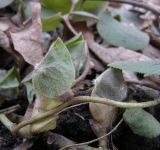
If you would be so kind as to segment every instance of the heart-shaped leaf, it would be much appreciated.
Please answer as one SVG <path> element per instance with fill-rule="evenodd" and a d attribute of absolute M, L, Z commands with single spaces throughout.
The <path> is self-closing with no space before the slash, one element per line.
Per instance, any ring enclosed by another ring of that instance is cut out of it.
<path fill-rule="evenodd" d="M 133 132 L 134 133 L 147 138 L 153 138 L 158 136 L 159 134 L 160 136 L 160 123 L 150 114 L 142 109 L 138 108 L 133 108 L 135 109 L 128 109 L 124 112 L 123 116 L 124 120 L 126 123 L 130 128 Z"/>
<path fill-rule="evenodd" d="M 74 81 L 75 77 L 75 71 L 74 66 L 72 62 L 70 54 L 68 50 L 65 46 L 60 38 L 58 38 L 51 46 L 48 52 L 44 58 L 36 68 L 33 74 L 32 81 L 37 94 L 40 95 L 50 98 L 53 98 L 61 96 L 63 94 L 70 89 Z"/>
<path fill-rule="evenodd" d="M 119 22 L 114 19 L 113 18 L 109 12 L 110 11 L 105 11 L 101 13 L 100 12 L 99 19 L 97 26 L 97 29 L 99 33 L 106 42 L 110 44 L 115 46 L 119 46 L 127 48 L 133 50 L 138 50 L 143 49 L 147 44 L 148 46 L 149 41 L 149 37 L 147 34 L 140 31 L 136 28 Z"/>
<path fill-rule="evenodd" d="M 140 73 L 149 74 L 156 75 L 160 75 L 160 60 L 155 60 L 153 61 L 140 61 L 136 62 L 130 61 L 117 62 L 109 64 L 109 66 L 115 68 L 125 70 L 127 70 Z"/>

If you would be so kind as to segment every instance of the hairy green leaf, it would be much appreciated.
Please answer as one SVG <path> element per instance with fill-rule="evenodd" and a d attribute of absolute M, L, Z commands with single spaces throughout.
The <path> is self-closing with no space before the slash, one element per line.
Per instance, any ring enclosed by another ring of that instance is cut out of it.
<path fill-rule="evenodd" d="M 50 98 L 53 98 L 61 96 L 63 94 L 70 89 L 74 81 L 75 77 L 75 71 L 74 66 L 72 62 L 70 54 L 68 50 L 63 43 L 59 37 L 51 46 L 48 52 L 44 58 L 36 68 L 33 74 L 33 76 L 32 81 L 37 94 Z"/>
<path fill-rule="evenodd" d="M 80 34 L 78 35 L 72 39 L 67 42 L 66 45 L 66 46 L 71 54 L 72 60 L 76 69 L 76 74 L 78 77 L 79 73 L 80 69 L 81 69 L 85 62 L 87 57 L 87 51 L 88 51 L 87 49 L 86 42 L 83 37 L 82 34 Z"/>
<path fill-rule="evenodd" d="M 144 48 L 149 42 L 149 37 L 147 34 L 140 31 L 136 28 L 119 22 L 114 19 L 108 11 L 105 11 L 101 13 L 100 12 L 99 19 L 97 26 L 97 29 L 99 33 L 106 42 L 112 45 L 116 46 L 120 46 L 133 50 L 139 50 Z"/>
<path fill-rule="evenodd" d="M 116 68 L 124 70 L 127 70 L 140 73 L 149 74 L 156 75 L 160 75 L 160 60 L 156 60 L 154 61 L 141 61 L 137 62 L 129 61 L 117 62 L 109 64 L 110 67 Z"/>
<path fill-rule="evenodd" d="M 160 123 L 150 114 L 142 109 L 138 108 L 133 108 L 135 109 L 128 109 L 124 112 L 123 116 L 124 120 L 126 123 L 130 128 L 133 132 L 134 133 L 147 138 L 153 138 L 158 136 L 159 134 L 160 136 Z"/>

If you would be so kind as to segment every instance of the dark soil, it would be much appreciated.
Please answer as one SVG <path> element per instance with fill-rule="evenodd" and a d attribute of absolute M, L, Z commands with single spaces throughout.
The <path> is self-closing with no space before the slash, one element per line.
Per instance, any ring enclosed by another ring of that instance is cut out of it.
<path fill-rule="evenodd" d="M 67 110 L 60 114 L 58 119 L 57 122 L 57 128 L 51 132 L 57 133 L 64 136 L 69 139 L 79 143 L 91 140 L 96 138 L 89 124 L 89 119 L 93 119 L 92 118 L 89 111 L 88 104 L 78 106 Z M 132 133 L 132 132 L 125 123 L 122 123 L 118 129 L 112 134 L 112 141 L 117 148 L 119 150 L 159 150 L 160 148 L 160 136 L 156 138 L 152 139 L 147 139 L 136 135 Z M 22 139 L 15 137 L 2 125 L 0 125 L 0 150 L 11 150 L 15 148 L 22 143 Z M 56 150 L 58 149 L 54 146 L 54 142 L 52 145 L 48 145 L 47 142 L 47 138 L 46 134 L 41 134 L 41 135 L 37 137 L 35 141 L 33 146 L 29 149 L 32 150 L 45 150 Z M 25 111 L 28 104 L 26 99 L 20 99 L 18 100 L 14 100 L 7 102 L 3 105 L 1 109 L 7 107 L 12 106 L 18 103 L 20 104 L 23 109 L 22 109 L 17 113 L 23 115 Z M 159 111 L 160 112 L 159 106 L 156 106 L 156 107 L 149 109 L 146 110 L 149 111 L 160 121 Z M 96 147 L 98 143 L 94 143 L 90 146 L 92 146 Z M 119 120 L 122 116 L 120 115 L 123 113 L 119 113 Z M 84 94 L 82 91 L 82 95 Z M 143 99 L 141 96 L 141 100 Z"/>

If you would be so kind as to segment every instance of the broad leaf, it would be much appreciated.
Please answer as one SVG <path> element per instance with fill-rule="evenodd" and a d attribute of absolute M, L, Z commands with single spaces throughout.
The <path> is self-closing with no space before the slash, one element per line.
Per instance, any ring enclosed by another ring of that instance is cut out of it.
<path fill-rule="evenodd" d="M 0 9 L 3 8 L 4 8 L 10 5 L 14 0 L 0 0 Z"/>
<path fill-rule="evenodd" d="M 96 82 L 93 92 L 100 97 L 103 97 L 119 101 L 121 101 L 125 99 L 127 95 L 127 87 L 124 80 L 123 75 L 121 70 L 115 69 L 108 69 L 100 75 L 96 80 Z"/>
<path fill-rule="evenodd" d="M 81 10 L 89 12 L 96 14 L 101 10 L 102 10 L 102 7 L 106 6 L 106 2 L 102 1 L 92 0 L 86 0 L 88 1 L 84 1 L 82 7 L 81 5 Z"/>
<path fill-rule="evenodd" d="M 143 136 L 147 138 L 153 138 L 158 136 L 159 134 L 160 136 L 160 123 L 150 114 L 142 109 L 138 108 L 133 108 L 135 109 L 128 109 L 124 112 L 123 116 L 124 120 L 126 123 L 130 128 L 133 132 L 134 133 L 138 135 Z"/>
<path fill-rule="evenodd" d="M 124 80 L 122 73 L 122 71 L 115 69 L 108 69 L 100 75 L 96 80 L 94 88 L 92 92 L 92 96 L 104 97 L 107 98 L 119 101 L 121 101 L 125 99 L 127 95 L 127 87 Z M 112 127 L 112 124 L 116 116 L 117 109 L 114 107 L 101 104 L 91 103 L 89 105 L 90 111 L 94 119 L 104 127 L 108 129 Z"/>
<path fill-rule="evenodd" d="M 53 10 L 55 12 L 60 12 L 65 13 L 69 12 L 71 5 L 71 1 L 69 0 L 41 0 L 41 2 L 42 6 L 47 8 L 48 9 Z"/>
<path fill-rule="evenodd" d="M 115 16 L 120 15 L 120 19 L 121 21 L 126 23 L 129 24 L 133 24 L 137 27 L 140 28 L 143 24 L 143 19 L 140 18 L 138 14 L 132 11 L 130 11 L 126 9 L 123 7 L 122 7 L 118 9 L 114 9 L 112 10 L 112 14 Z"/>
<path fill-rule="evenodd" d="M 1 71 L 0 74 L 0 95 L 5 99 L 12 99 L 17 97 L 18 93 L 19 80 L 19 76 L 15 68 L 10 69 L 7 73 L 6 71 Z"/>
<path fill-rule="evenodd" d="M 44 31 L 50 31 L 54 29 L 58 26 L 62 19 L 61 14 L 62 13 L 56 13 L 48 9 L 42 7 L 41 17 L 42 21 L 43 32 Z"/>
<path fill-rule="evenodd" d="M 40 95 L 42 95 L 49 98 L 53 98 L 58 97 L 63 94 L 70 89 L 74 81 L 75 77 L 75 71 L 74 66 L 72 62 L 70 54 L 68 50 L 63 43 L 59 37 L 51 46 L 48 52 L 44 58 L 41 62 L 36 68 L 33 74 L 33 76 L 32 81 L 37 94 Z"/>
<path fill-rule="evenodd" d="M 87 48 L 86 43 L 82 35 L 80 33 L 79 35 L 72 39 L 66 43 L 66 47 L 67 47 L 71 55 L 72 59 L 73 62 L 76 69 L 76 74 L 78 77 L 79 73 L 80 69 L 81 69 L 85 62 L 87 57 L 87 50 L 88 52 Z"/>
<path fill-rule="evenodd" d="M 113 18 L 108 11 L 103 11 L 105 12 L 100 13 L 99 18 L 98 25 L 97 23 L 97 28 L 99 33 L 106 42 L 110 44 L 115 46 L 119 46 L 127 48 L 133 50 L 139 50 L 144 48 L 149 42 L 149 37 L 147 34 L 140 31 L 134 27 L 132 27 L 130 26 L 119 22 L 114 19 Z"/>
<path fill-rule="evenodd" d="M 131 61 L 117 62 L 109 64 L 110 67 L 116 68 L 124 70 L 127 70 L 140 73 L 149 74 L 156 75 L 160 75 L 160 60 L 156 60 L 154 61 L 141 61 L 135 62 Z"/>

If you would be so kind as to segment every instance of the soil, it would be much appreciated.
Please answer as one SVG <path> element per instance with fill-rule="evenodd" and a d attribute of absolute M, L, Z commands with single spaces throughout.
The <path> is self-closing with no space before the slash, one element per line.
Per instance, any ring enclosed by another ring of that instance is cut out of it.
<path fill-rule="evenodd" d="M 60 134 L 76 142 L 83 142 L 91 140 L 96 138 L 89 124 L 89 119 L 91 119 L 92 118 L 89 112 L 88 105 L 87 104 L 73 108 L 70 109 L 60 114 L 57 123 L 57 128 L 51 132 Z M 122 123 L 120 127 L 117 130 L 117 131 L 112 134 L 112 141 L 117 149 L 120 150 L 159 150 L 160 148 L 160 137 L 159 137 L 152 139 L 147 139 L 136 135 L 132 133 L 132 132 L 127 126 L 125 123 Z M 22 143 L 22 139 L 14 137 L 3 125 L 0 125 L 0 150 L 11 150 L 18 146 L 18 145 Z M 34 145 L 28 150 L 36 150 L 43 149 L 48 150 L 53 149 L 57 150 L 58 149 L 54 145 L 48 145 L 46 141 L 47 141 L 45 134 L 42 134 L 36 139 Z M 97 143 L 96 143 L 95 143 L 91 145 L 96 147 Z"/>

